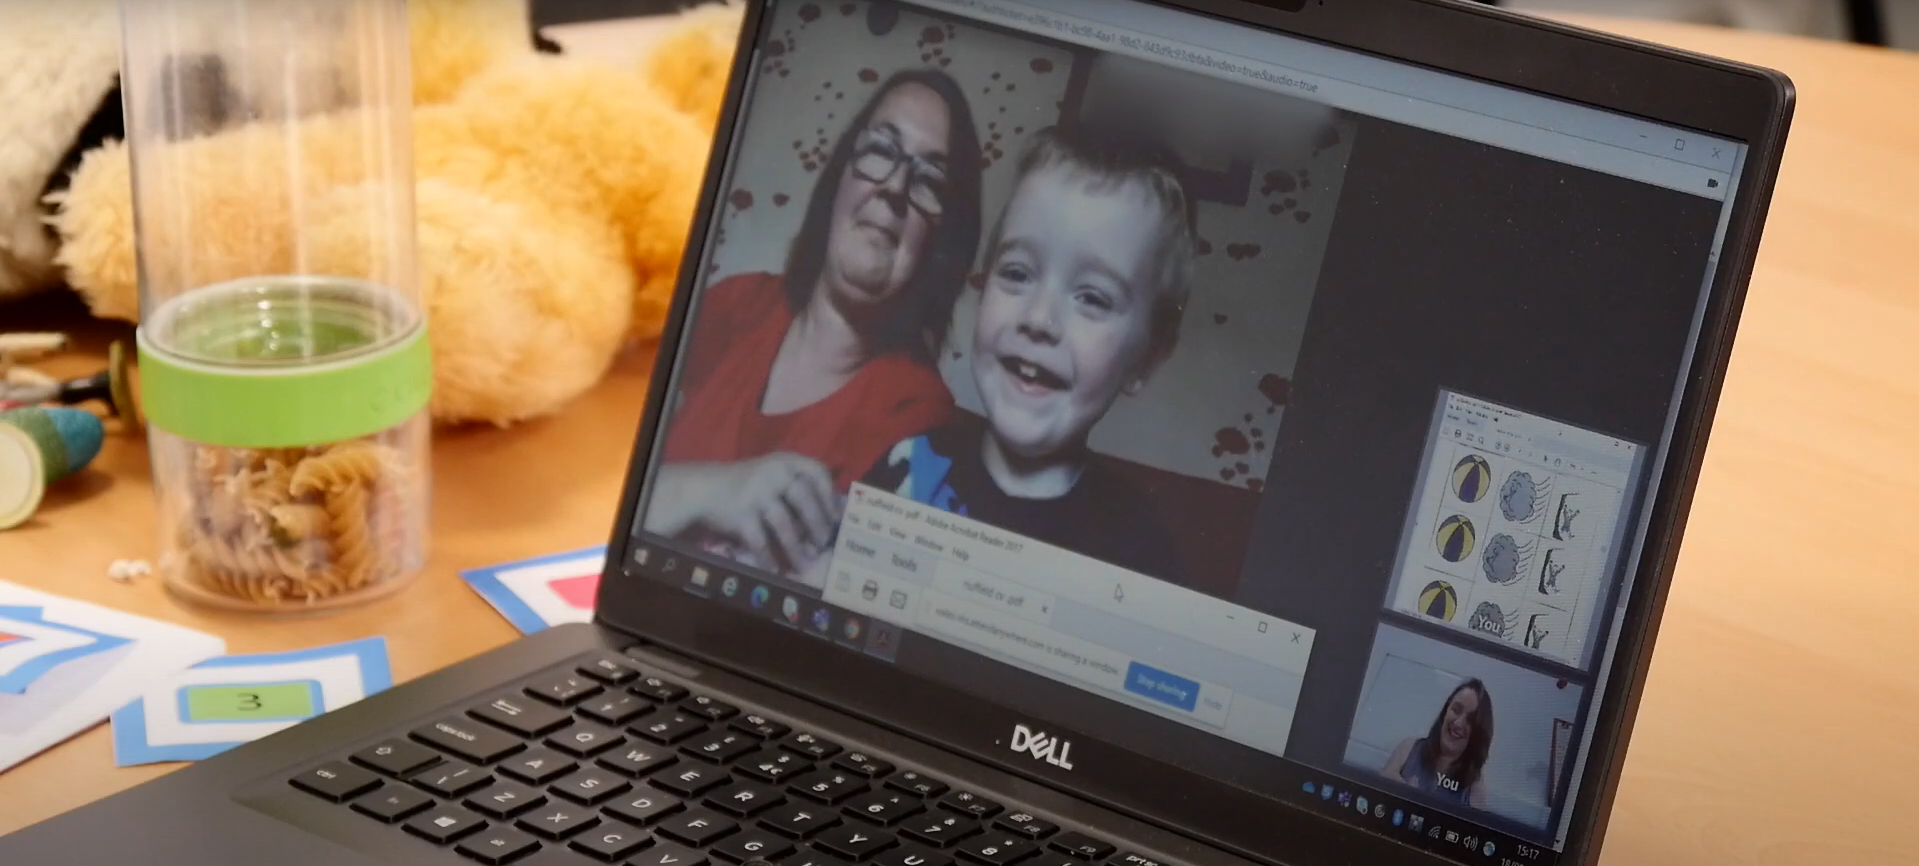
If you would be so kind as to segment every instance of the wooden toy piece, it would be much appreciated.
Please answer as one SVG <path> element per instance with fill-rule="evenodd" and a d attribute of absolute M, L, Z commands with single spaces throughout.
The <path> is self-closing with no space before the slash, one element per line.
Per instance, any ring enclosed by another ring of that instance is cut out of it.
<path fill-rule="evenodd" d="M 68 338 L 64 334 L 49 332 L 21 332 L 19 333 L 0 333 L 0 359 L 22 363 L 65 351 L 68 346 Z"/>
<path fill-rule="evenodd" d="M 63 334 L 47 332 L 23 332 L 19 333 L 0 333 L 0 403 L 30 404 L 47 401 L 57 391 L 58 379 L 27 368 L 23 364 L 66 350 L 69 339 Z"/>
<path fill-rule="evenodd" d="M 133 395 L 128 355 L 123 344 L 117 341 L 110 345 L 108 367 L 100 373 L 87 377 L 58 383 L 55 392 L 46 399 L 68 406 L 94 400 L 102 401 L 111 415 L 123 420 L 131 427 L 141 423 L 138 407 Z"/>
<path fill-rule="evenodd" d="M 58 408 L 45 409 L 31 407 L 0 411 L 0 529 L 8 529 L 25 522 L 36 511 L 47 486 L 85 467 L 99 452 L 105 434 L 100 420 L 92 414 L 78 409 Z"/>
<path fill-rule="evenodd" d="M 124 421 L 129 429 L 139 428 L 142 422 L 132 385 L 130 355 L 121 341 L 110 343 L 107 368 L 91 376 L 63 381 L 25 367 L 8 365 L 40 349 L 64 345 L 61 335 L 0 335 L 0 339 L 34 336 L 39 339 L 11 341 L 11 353 L 0 348 L 0 409 L 47 403 L 69 406 L 96 400 L 104 404 L 109 414 Z"/>

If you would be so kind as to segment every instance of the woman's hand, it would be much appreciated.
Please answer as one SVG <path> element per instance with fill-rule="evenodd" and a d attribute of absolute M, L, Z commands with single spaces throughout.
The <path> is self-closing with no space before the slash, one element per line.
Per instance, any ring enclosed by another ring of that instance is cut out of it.
<path fill-rule="evenodd" d="M 832 473 L 817 460 L 786 452 L 734 463 L 681 464 L 663 467 L 656 481 L 658 490 L 647 513 L 646 529 L 670 536 L 696 526 L 736 540 L 761 562 L 782 571 L 800 571 L 812 565 L 830 546 L 843 509 L 834 491 Z"/>

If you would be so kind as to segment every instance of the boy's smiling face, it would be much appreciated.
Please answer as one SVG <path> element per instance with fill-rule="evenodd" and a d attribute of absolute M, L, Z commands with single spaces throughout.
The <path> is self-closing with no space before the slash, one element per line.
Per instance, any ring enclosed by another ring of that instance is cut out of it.
<path fill-rule="evenodd" d="M 974 329 L 972 366 L 995 440 L 1011 455 L 1034 460 L 1078 447 L 1121 392 L 1137 391 L 1152 368 L 1152 328 L 1163 215 L 1143 183 L 1098 181 L 1066 164 L 1037 169 L 1020 182 L 1006 208 Z"/>

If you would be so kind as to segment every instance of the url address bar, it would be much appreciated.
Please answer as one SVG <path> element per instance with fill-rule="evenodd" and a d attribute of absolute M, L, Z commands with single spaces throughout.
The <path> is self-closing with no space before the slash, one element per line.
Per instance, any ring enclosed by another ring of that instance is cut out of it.
<path fill-rule="evenodd" d="M 1165 42 L 1146 35 L 1071 16 L 982 0 L 923 0 L 929 7 L 947 7 L 949 11 L 971 10 L 978 17 L 988 17 L 1016 23 L 1075 41 L 1091 40 L 1111 48 L 1152 55 L 1311 94 L 1318 94 L 1320 87 L 1315 81 L 1294 77 L 1303 72 L 1230 55 L 1199 51 L 1183 45 Z"/>
<path fill-rule="evenodd" d="M 1720 201 L 1730 186 L 1729 174 L 1638 151 L 1463 108 L 1241 56 L 1206 50 L 1086 18 L 997 0 L 914 0 L 924 6 L 964 17 L 993 20 L 1070 42 L 1143 59 L 1167 62 L 1216 77 L 1245 81 L 1264 88 L 1292 91 L 1329 106 L 1489 145 L 1638 180 Z"/>

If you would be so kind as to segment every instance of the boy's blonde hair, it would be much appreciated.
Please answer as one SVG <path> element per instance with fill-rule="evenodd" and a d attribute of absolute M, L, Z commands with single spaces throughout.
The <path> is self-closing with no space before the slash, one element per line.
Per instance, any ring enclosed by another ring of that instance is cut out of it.
<path fill-rule="evenodd" d="M 1158 361 L 1170 356 L 1176 346 L 1190 292 L 1190 279 L 1197 247 L 1195 206 L 1179 177 L 1180 163 L 1169 149 L 1134 132 L 1084 125 L 1048 127 L 1037 132 L 1021 156 L 1013 181 L 1014 189 L 1035 171 L 1066 165 L 1089 176 L 1096 189 L 1117 189 L 1129 183 L 1139 183 L 1158 206 L 1161 222 L 1155 257 L 1159 265 L 1151 322 L 1150 356 Z M 1005 213 L 1003 209 L 988 238 L 988 270 L 999 253 Z"/>

